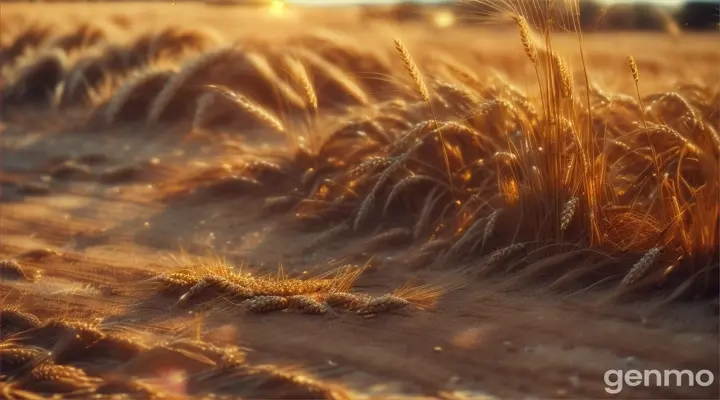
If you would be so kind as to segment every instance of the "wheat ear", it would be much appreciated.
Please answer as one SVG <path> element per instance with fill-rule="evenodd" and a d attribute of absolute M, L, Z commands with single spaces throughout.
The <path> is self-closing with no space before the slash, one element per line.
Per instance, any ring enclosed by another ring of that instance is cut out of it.
<path fill-rule="evenodd" d="M 556 74 L 558 78 L 559 91 L 562 98 L 571 98 L 573 91 L 573 84 L 572 77 L 570 73 L 569 69 L 565 61 L 560 57 L 558 55 L 554 55 L 553 58 Z"/>
<path fill-rule="evenodd" d="M 331 311 L 330 307 L 327 303 L 319 301 L 311 296 L 305 295 L 296 295 L 287 297 L 288 303 L 288 308 L 294 311 L 305 314 L 325 314 Z"/>
<path fill-rule="evenodd" d="M 634 265 L 623 279 L 623 285 L 630 285 L 636 282 L 646 274 L 655 264 L 662 249 L 661 247 L 653 247 L 645 253 L 641 259 Z"/>
<path fill-rule="evenodd" d="M 263 313 L 287 309 L 289 306 L 289 302 L 287 298 L 279 296 L 260 296 L 245 300 L 242 304 L 246 311 L 254 313 Z"/>
<path fill-rule="evenodd" d="M 371 300 L 358 310 L 357 309 L 357 314 L 365 315 L 376 314 L 402 308 L 407 306 L 411 303 L 406 300 L 390 294 L 387 294 Z"/>
<path fill-rule="evenodd" d="M 628 64 L 632 74 L 634 80 L 636 84 L 639 83 L 639 70 L 633 56 L 629 56 L 628 59 Z"/>
<path fill-rule="evenodd" d="M 579 199 L 578 197 L 573 197 L 565 203 L 561 212 L 561 229 L 562 231 L 566 230 L 570 223 L 576 211 L 578 205 Z"/>
<path fill-rule="evenodd" d="M 532 63 L 537 63 L 538 59 L 538 55 L 536 46 L 532 38 L 532 32 L 530 27 L 525 17 L 518 15 L 514 15 L 513 18 L 520 32 L 521 40 L 526 54 Z"/>
<path fill-rule="evenodd" d="M 487 260 L 487 264 L 491 266 L 496 265 L 496 264 L 507 260 L 511 257 L 522 252 L 526 247 L 522 244 L 513 244 L 511 245 L 493 252 Z"/>
<path fill-rule="evenodd" d="M 313 112 L 317 112 L 318 108 L 318 100 L 316 92 L 306 68 L 298 60 L 292 59 L 290 62 L 291 69 L 294 76 L 302 86 L 308 104 Z"/>
<path fill-rule="evenodd" d="M 430 97 L 427 87 L 416 64 L 415 64 L 409 51 L 400 39 L 395 39 L 394 41 L 396 49 L 400 55 L 405 67 L 414 81 L 416 88 L 424 101 L 429 101 Z"/>

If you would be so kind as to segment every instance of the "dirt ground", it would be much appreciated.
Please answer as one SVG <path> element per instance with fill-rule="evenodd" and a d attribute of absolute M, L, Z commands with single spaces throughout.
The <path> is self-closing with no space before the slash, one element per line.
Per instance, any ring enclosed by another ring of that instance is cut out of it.
<path fill-rule="evenodd" d="M 600 302 L 610 293 L 593 290 L 567 294 L 552 293 L 530 282 L 521 289 L 507 289 L 503 279 L 479 280 L 470 274 L 459 278 L 453 267 L 410 269 L 397 261 L 405 249 L 399 248 L 371 254 L 357 250 L 367 238 L 356 234 L 310 252 L 303 250 L 318 235 L 295 229 L 292 213 L 263 213 L 263 195 L 212 196 L 201 193 L 163 201 L 168 185 L 207 167 L 237 162 L 245 156 L 239 145 L 260 150 L 284 145 L 267 132 L 247 131 L 217 140 L 187 136 L 187 126 L 131 124 L 96 130 L 83 126 L 83 110 L 62 111 L 34 108 L 9 108 L 4 112 L 2 138 L 2 198 L 0 217 L 0 259 L 17 259 L 26 270 L 40 270 L 42 277 L 34 282 L 4 280 L 0 285 L 2 305 L 14 305 L 43 319 L 54 317 L 98 319 L 108 324 L 133 326 L 156 338 L 196 335 L 197 317 L 169 314 L 163 301 L 143 302 L 125 291 L 153 274 L 171 270 L 187 255 L 217 256 L 255 272 L 276 271 L 280 264 L 289 276 L 326 272 L 341 260 L 362 264 L 374 255 L 372 266 L 357 280 L 355 287 L 372 294 L 384 294 L 407 282 L 442 283 L 450 276 L 463 282 L 460 288 L 445 293 L 433 311 L 394 313 L 365 318 L 354 315 L 322 316 L 285 314 L 241 315 L 210 311 L 202 315 L 199 337 L 206 342 L 242 345 L 250 363 L 300 367 L 310 376 L 346 387 L 358 398 L 420 397 L 538 399 L 561 398 L 718 398 L 718 381 L 710 387 L 629 387 L 615 397 L 604 392 L 603 372 L 609 369 L 706 369 L 719 374 L 718 314 L 709 301 L 675 303 L 650 312 L 657 299 L 647 298 L 628 303 Z M 228 38 L 255 32 L 266 40 L 293 35 L 309 24 L 346 30 L 360 38 L 371 37 L 381 47 L 392 46 L 391 28 L 379 26 L 371 33 L 359 26 L 352 12 L 320 11 L 271 19 L 243 9 L 169 4 L 161 5 L 42 5 L 3 4 L 2 13 L 57 21 L 123 15 L 137 25 L 192 23 L 212 26 Z M 633 37 L 611 34 L 587 37 L 591 64 L 609 63 L 614 53 L 632 52 L 638 60 L 646 60 L 647 86 L 658 90 L 682 73 L 680 63 L 697 62 L 697 79 L 717 79 L 718 52 L 708 47 L 717 42 L 716 35 L 670 38 L 663 34 L 637 34 Z M 463 43 L 497 52 L 490 62 L 499 70 L 518 61 L 509 54 L 521 53 L 518 38 L 502 39 L 503 34 L 457 29 L 430 31 L 424 27 L 408 26 L 401 30 L 411 49 L 447 43 L 444 50 L 451 53 Z M 20 189 L 26 182 L 42 182 L 62 160 L 84 158 L 89 166 L 87 175 L 51 179 L 46 194 L 27 194 Z M 107 169 L 132 165 L 140 171 L 125 183 L 103 183 L 100 177 Z M 657 54 L 682 54 L 683 60 L 666 65 L 653 61 Z M 630 78 L 608 74 L 601 79 L 610 87 Z M 27 253 L 40 249 L 53 251 L 37 257 Z M 618 48 L 601 47 L 597 44 L 612 40 Z M 477 36 L 498 35 L 497 41 Z"/>

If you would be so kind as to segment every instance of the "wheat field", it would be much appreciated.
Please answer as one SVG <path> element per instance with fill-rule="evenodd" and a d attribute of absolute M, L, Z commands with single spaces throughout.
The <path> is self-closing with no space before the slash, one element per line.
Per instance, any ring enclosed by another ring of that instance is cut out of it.
<path fill-rule="evenodd" d="M 257 7 L 198 3 L 18 3 L 1 5 L 2 132 L 0 226 L 0 397 L 10 399 L 397 399 L 608 398 L 602 372 L 611 369 L 705 369 L 718 376 L 718 290 L 720 286 L 720 52 L 717 32 L 686 32 L 672 24 L 658 31 L 581 32 L 575 1 L 482 2 L 495 11 L 483 24 L 463 25 L 447 10 L 429 7 L 423 20 L 399 22 L 351 7 L 303 8 L 272 2 Z M 718 382 L 711 386 L 625 387 L 621 398 L 718 398 Z"/>

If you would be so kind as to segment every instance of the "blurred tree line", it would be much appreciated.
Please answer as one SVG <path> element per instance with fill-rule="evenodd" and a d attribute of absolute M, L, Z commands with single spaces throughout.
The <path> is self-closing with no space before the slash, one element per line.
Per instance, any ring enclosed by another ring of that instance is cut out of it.
<path fill-rule="evenodd" d="M 583 31 L 622 30 L 671 30 L 675 29 L 690 30 L 717 30 L 720 19 L 720 2 L 688 0 L 685 5 L 675 9 L 654 5 L 652 1 L 610 5 L 603 5 L 592 0 L 580 0 L 580 21 Z M 370 18 L 382 18 L 400 21 L 422 20 L 432 7 L 408 1 L 388 8 L 367 7 L 366 16 Z M 451 7 L 456 14 L 458 22 L 467 24 L 482 23 L 492 17 L 497 10 L 495 6 L 474 1 L 461 0 L 455 2 Z M 526 0 L 509 0 L 513 1 L 528 1 Z M 559 14 L 557 20 L 561 20 Z"/>
<path fill-rule="evenodd" d="M 593 1 L 581 1 L 580 10 L 581 26 L 587 30 L 616 30 L 621 29 L 660 30 L 666 27 L 668 22 L 673 21 L 679 25 L 683 30 L 710 30 L 717 29 L 720 18 L 720 6 L 718 2 L 697 1 L 691 0 L 674 12 L 662 7 L 656 6 L 649 2 L 616 5 L 611 7 L 603 6 Z"/>

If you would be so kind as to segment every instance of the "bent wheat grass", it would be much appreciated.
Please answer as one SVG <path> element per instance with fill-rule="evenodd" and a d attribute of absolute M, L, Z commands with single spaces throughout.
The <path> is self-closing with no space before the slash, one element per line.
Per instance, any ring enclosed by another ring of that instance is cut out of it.
<path fill-rule="evenodd" d="M 270 127 L 280 132 L 285 132 L 285 128 L 278 118 L 262 107 L 254 103 L 244 96 L 226 87 L 218 85 L 206 85 L 205 87 L 210 90 L 223 96 L 237 105 L 240 109 L 245 111 L 249 114 L 268 125 Z"/>

